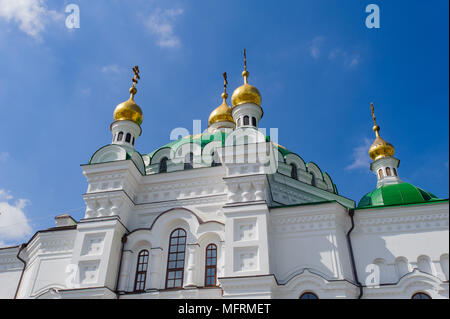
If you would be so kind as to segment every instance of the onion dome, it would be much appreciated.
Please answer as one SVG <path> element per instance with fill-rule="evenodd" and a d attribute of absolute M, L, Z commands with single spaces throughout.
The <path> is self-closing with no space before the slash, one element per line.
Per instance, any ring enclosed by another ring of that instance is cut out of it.
<path fill-rule="evenodd" d="M 229 122 L 234 123 L 234 120 L 232 116 L 232 111 L 231 107 L 227 104 L 226 100 L 228 96 L 226 93 L 222 94 L 223 101 L 221 105 L 219 106 L 210 114 L 208 122 L 210 126 L 211 125 L 218 122 Z"/>
<path fill-rule="evenodd" d="M 242 104 L 248 103 L 252 103 L 261 106 L 261 95 L 257 88 L 249 84 L 248 83 L 249 72 L 247 71 L 246 58 L 246 52 L 244 48 L 244 70 L 242 74 L 244 78 L 244 84 L 236 89 L 233 93 L 231 98 L 232 106 L 235 107 Z"/>
<path fill-rule="evenodd" d="M 372 115 L 374 122 L 375 126 L 374 124 L 373 130 L 376 134 L 376 138 L 369 150 L 369 155 L 372 160 L 375 161 L 382 158 L 386 157 L 390 157 L 394 156 L 395 152 L 395 149 L 393 145 L 381 138 L 379 133 L 380 127 L 377 125 L 376 120 L 374 113 L 374 110 L 373 103 L 371 103 Z"/>
<path fill-rule="evenodd" d="M 229 122 L 234 123 L 234 120 L 232 116 L 232 111 L 231 107 L 227 104 L 226 100 L 228 97 L 228 95 L 226 91 L 226 85 L 228 84 L 227 80 L 227 76 L 226 71 L 224 74 L 223 72 L 224 82 L 224 91 L 221 95 L 223 100 L 222 104 L 217 107 L 210 115 L 208 121 L 210 126 L 215 123 L 222 122 Z"/>
<path fill-rule="evenodd" d="M 143 122 L 143 113 L 141 108 L 136 103 L 134 100 L 134 96 L 137 92 L 136 85 L 138 79 L 140 79 L 139 74 L 139 70 L 137 66 L 132 69 L 135 73 L 133 80 L 132 78 L 133 84 L 129 91 L 130 93 L 130 98 L 127 100 L 119 104 L 115 109 L 113 115 L 114 121 L 128 120 L 134 122 L 139 125 Z"/>

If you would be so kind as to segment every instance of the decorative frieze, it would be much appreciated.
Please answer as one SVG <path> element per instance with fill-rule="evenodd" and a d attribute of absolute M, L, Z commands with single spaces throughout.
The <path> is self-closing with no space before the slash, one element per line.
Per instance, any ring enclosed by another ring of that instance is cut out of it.
<path fill-rule="evenodd" d="M 281 234 L 294 233 L 315 231 L 322 230 L 335 230 L 337 221 L 335 214 L 316 214 L 312 215 L 308 215 L 304 216 L 300 215 L 296 215 L 272 216 L 271 223 L 273 227 L 271 231 L 274 233 L 279 233 Z"/>
<path fill-rule="evenodd" d="M 186 199 L 196 197 L 208 196 L 220 194 L 224 194 L 226 191 L 226 185 L 220 180 L 208 180 L 204 180 L 199 182 L 191 181 L 193 182 L 184 182 L 154 185 L 150 187 L 143 187 L 143 190 L 138 193 L 136 198 L 137 204 L 144 204 L 163 201 Z"/>
<path fill-rule="evenodd" d="M 52 237 L 54 238 L 49 238 L 41 239 L 40 252 L 44 253 L 69 252 L 72 251 L 74 244 L 74 238 L 58 238 Z"/>
<path fill-rule="evenodd" d="M 420 230 L 422 231 L 426 230 L 443 228 L 441 229 L 448 229 L 449 223 L 449 213 L 447 212 L 435 214 L 430 213 L 424 214 L 411 214 L 400 216 L 391 215 L 388 217 L 380 217 L 382 218 L 371 217 L 367 218 L 363 217 L 358 217 L 356 224 L 356 229 L 364 233 L 396 232 L 408 232 Z"/>

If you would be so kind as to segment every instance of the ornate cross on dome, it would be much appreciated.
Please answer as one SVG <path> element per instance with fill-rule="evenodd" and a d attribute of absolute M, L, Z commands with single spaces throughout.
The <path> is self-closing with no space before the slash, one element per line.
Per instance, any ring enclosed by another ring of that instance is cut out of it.
<path fill-rule="evenodd" d="M 242 74 L 242 75 L 244 78 L 244 83 L 246 84 L 248 83 L 248 79 L 249 73 L 247 70 L 247 62 L 246 55 L 246 51 L 245 47 L 243 51 L 244 55 L 244 70 Z"/>
<path fill-rule="evenodd" d="M 246 55 L 246 51 L 245 47 L 243 51 L 244 57 L 244 71 L 247 71 L 247 64 Z"/>
<path fill-rule="evenodd" d="M 134 88 L 137 83 L 139 79 L 140 80 L 139 72 L 139 68 L 138 66 L 134 66 L 132 70 L 133 70 L 134 74 L 134 76 L 132 80 L 133 82 L 133 86 Z"/>
<path fill-rule="evenodd" d="M 132 100 L 134 96 L 137 92 L 136 85 L 140 79 L 139 72 L 139 68 L 138 66 L 134 66 L 132 69 L 134 73 L 134 77 L 132 79 L 133 84 L 129 91 L 131 95 L 130 99 L 131 98 Z"/>
<path fill-rule="evenodd" d="M 227 100 L 228 95 L 226 91 L 227 85 L 228 84 L 227 77 L 227 73 L 225 72 L 223 73 L 224 83 L 224 93 L 223 91 L 222 97 L 225 103 L 226 98 Z"/>
<path fill-rule="evenodd" d="M 379 132 L 380 128 L 377 124 L 376 122 L 376 118 L 374 112 L 374 105 L 375 104 L 371 103 L 371 110 L 372 116 L 374 123 L 373 131 L 374 131 L 377 137 L 379 137 Z"/>
<path fill-rule="evenodd" d="M 371 111 L 373 119 L 375 126 L 377 126 L 376 119 L 374 112 L 374 105 L 375 104 L 371 103 Z"/>
<path fill-rule="evenodd" d="M 226 93 L 227 83 L 228 85 L 227 77 L 227 73 L 225 72 L 223 73 L 224 83 L 224 93 Z"/>

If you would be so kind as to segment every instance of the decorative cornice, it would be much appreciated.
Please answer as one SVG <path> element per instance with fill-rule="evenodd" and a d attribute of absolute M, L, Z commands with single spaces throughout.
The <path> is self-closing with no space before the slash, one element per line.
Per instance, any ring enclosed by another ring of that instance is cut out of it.
<path fill-rule="evenodd" d="M 356 231 L 361 231 L 364 233 L 397 232 L 408 232 L 420 230 L 441 229 L 448 229 L 449 223 L 449 212 L 442 212 L 432 213 L 434 212 L 422 213 L 412 212 L 408 209 L 404 209 L 406 214 L 402 214 L 402 212 L 393 212 L 399 214 L 387 216 L 385 215 L 377 217 L 372 215 L 370 216 L 361 216 L 365 213 L 360 213 L 356 221 Z"/>

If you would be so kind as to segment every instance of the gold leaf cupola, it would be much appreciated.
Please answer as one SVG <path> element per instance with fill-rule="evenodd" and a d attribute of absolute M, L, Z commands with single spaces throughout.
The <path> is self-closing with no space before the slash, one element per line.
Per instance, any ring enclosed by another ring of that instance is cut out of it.
<path fill-rule="evenodd" d="M 375 161 L 382 158 L 389 157 L 393 157 L 395 153 L 395 149 L 393 145 L 381 138 L 379 133 L 380 127 L 377 125 L 376 120 L 374 113 L 374 107 L 372 102 L 371 105 L 371 110 L 374 123 L 373 130 L 374 131 L 376 136 L 375 140 L 369 150 L 369 155 L 372 160 Z"/>
<path fill-rule="evenodd" d="M 376 136 L 375 140 L 369 150 L 369 155 L 372 160 L 370 168 L 377 177 L 377 188 L 389 185 L 402 183 L 402 182 L 398 174 L 398 168 L 400 163 L 399 159 L 394 157 L 395 149 L 393 145 L 381 138 L 379 132 L 380 128 L 377 124 L 374 112 L 374 106 L 371 102 L 371 111 L 374 123 L 373 130 L 375 132 Z"/>
<path fill-rule="evenodd" d="M 232 106 L 234 107 L 238 106 L 242 104 L 251 103 L 261 106 L 261 95 L 257 88 L 249 84 L 248 83 L 249 72 L 247 71 L 246 56 L 246 51 L 244 48 L 244 70 L 242 73 L 244 80 L 244 84 L 236 89 L 233 93 L 231 98 Z"/>
<path fill-rule="evenodd" d="M 227 73 L 225 72 L 223 73 L 224 83 L 224 90 L 221 96 L 223 101 L 221 105 L 220 105 L 210 114 L 208 122 L 210 127 L 214 125 L 218 128 L 225 127 L 230 127 L 230 123 L 234 128 L 234 120 L 232 116 L 232 109 L 227 103 L 228 93 L 227 95 L 226 88 L 228 83 L 227 78 Z"/>
<path fill-rule="evenodd" d="M 128 151 L 134 151 L 135 142 L 142 132 L 141 124 L 143 120 L 143 114 L 141 109 L 134 100 L 134 96 L 137 92 L 136 85 L 140 79 L 138 66 L 133 67 L 134 76 L 132 80 L 133 84 L 129 91 L 131 96 L 128 100 L 121 103 L 115 108 L 113 115 L 114 121 L 110 127 L 113 137 L 112 144 L 119 145 L 126 149 Z"/>
<path fill-rule="evenodd" d="M 118 121 L 127 120 L 131 121 L 139 125 L 143 122 L 143 113 L 141 109 L 134 100 L 134 96 L 137 92 L 136 85 L 140 78 L 138 65 L 133 68 L 134 76 L 132 80 L 133 82 L 133 86 L 129 89 L 130 95 L 129 99 L 119 104 L 115 109 L 113 115 L 114 121 Z"/>
<path fill-rule="evenodd" d="M 263 116 L 263 110 L 261 106 L 261 96 L 259 90 L 248 83 L 249 72 L 247 70 L 246 50 L 244 48 L 244 70 L 242 74 L 244 78 L 244 84 L 236 89 L 233 93 L 232 98 L 232 115 L 236 125 L 236 129 L 245 128 L 253 128 L 257 129 L 259 122 Z"/>

